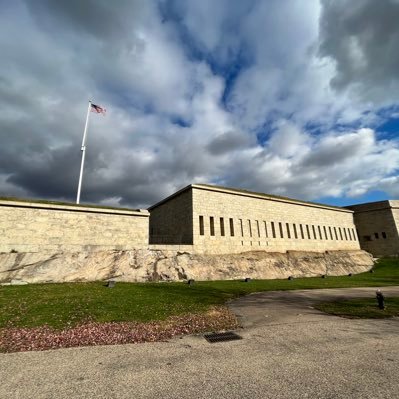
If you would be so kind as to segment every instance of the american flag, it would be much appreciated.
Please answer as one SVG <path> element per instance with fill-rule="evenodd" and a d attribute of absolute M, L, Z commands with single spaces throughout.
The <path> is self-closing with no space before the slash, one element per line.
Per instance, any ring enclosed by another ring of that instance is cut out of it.
<path fill-rule="evenodd" d="M 91 106 L 91 112 L 95 112 L 96 113 L 105 115 L 106 111 L 106 109 L 101 107 L 102 106 L 96 105 L 92 103 Z"/>

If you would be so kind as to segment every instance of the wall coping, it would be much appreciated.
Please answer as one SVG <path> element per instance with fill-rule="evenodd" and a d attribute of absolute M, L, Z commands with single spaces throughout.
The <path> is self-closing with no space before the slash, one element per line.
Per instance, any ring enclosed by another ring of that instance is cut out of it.
<path fill-rule="evenodd" d="M 370 212 L 382 210 L 393 209 L 398 209 L 399 207 L 399 200 L 382 200 L 384 201 L 380 201 L 358 204 L 345 207 L 352 210 L 356 213 Z"/>
<path fill-rule="evenodd" d="M 287 197 L 277 196 L 269 194 L 263 193 L 253 192 L 245 190 L 230 188 L 218 186 L 203 184 L 192 184 L 185 187 L 148 208 L 149 211 L 165 203 L 183 193 L 191 189 L 199 189 L 223 193 L 227 194 L 236 195 L 255 198 L 277 202 L 281 202 L 286 203 L 297 205 L 317 208 L 322 209 L 326 209 L 335 211 L 347 213 L 353 213 L 352 210 L 341 207 L 332 206 L 313 202 L 309 202 L 293 199 Z"/>
<path fill-rule="evenodd" d="M 65 211 L 87 213 L 93 213 L 130 216 L 149 217 L 149 212 L 145 209 L 136 210 L 118 209 L 96 207 L 92 207 L 81 205 L 63 205 L 47 203 L 42 203 L 31 201 L 3 200 L 0 200 L 0 207 L 28 208 L 35 209 L 53 210 L 60 211 Z"/>

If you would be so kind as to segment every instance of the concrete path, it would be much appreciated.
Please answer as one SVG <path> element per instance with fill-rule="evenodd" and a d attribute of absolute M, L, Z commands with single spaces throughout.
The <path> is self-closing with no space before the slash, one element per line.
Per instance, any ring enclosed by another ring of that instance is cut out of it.
<path fill-rule="evenodd" d="M 291 291 L 276 291 L 252 294 L 238 299 L 230 304 L 230 308 L 239 318 L 243 326 L 247 328 L 254 326 L 258 327 L 289 323 L 291 324 L 329 320 L 333 316 L 329 316 L 313 308 L 313 304 L 317 302 L 327 301 L 342 300 L 354 298 L 374 298 L 377 288 L 367 287 L 368 288 L 326 289 L 305 290 Z M 399 296 L 399 287 L 384 287 L 380 289 L 389 300 L 390 296 Z"/>
<path fill-rule="evenodd" d="M 220 398 L 329 398 L 399 398 L 399 319 L 381 320 L 351 320 L 325 315 L 311 308 L 314 301 L 353 296 L 374 296 L 375 288 L 365 289 L 321 290 L 286 292 L 272 292 L 252 295 L 233 302 L 230 307 L 239 314 L 243 321 L 245 328 L 239 332 L 244 340 L 209 345 L 201 336 L 193 336 L 162 343 L 135 345 L 77 348 L 42 352 L 0 354 L 0 398 Z M 399 287 L 383 288 L 385 295 L 399 295 Z"/>

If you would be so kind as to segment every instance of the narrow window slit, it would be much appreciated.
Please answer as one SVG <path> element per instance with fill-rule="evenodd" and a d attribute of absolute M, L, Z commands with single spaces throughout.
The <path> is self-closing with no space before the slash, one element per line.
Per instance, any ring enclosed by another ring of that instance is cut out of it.
<path fill-rule="evenodd" d="M 234 236 L 234 226 L 233 219 L 231 218 L 229 219 L 230 227 L 230 235 L 233 236 Z"/>
<path fill-rule="evenodd" d="M 287 235 L 289 239 L 291 238 L 290 227 L 289 228 L 289 223 L 286 223 Z"/>
<path fill-rule="evenodd" d="M 202 235 L 204 235 L 204 220 L 203 216 L 199 216 L 199 223 L 200 235 L 204 236 Z"/>
<path fill-rule="evenodd" d="M 293 225 L 294 235 L 295 239 L 298 239 L 297 228 L 295 222 Z"/>
<path fill-rule="evenodd" d="M 220 217 L 220 228 L 221 236 L 225 236 L 224 222 L 224 218 L 222 217 Z"/>
<path fill-rule="evenodd" d="M 279 228 L 280 234 L 280 238 L 284 238 L 283 229 L 282 223 L 280 221 L 279 223 Z"/>
<path fill-rule="evenodd" d="M 210 234 L 211 236 L 215 236 L 214 220 L 214 217 L 210 217 Z"/>

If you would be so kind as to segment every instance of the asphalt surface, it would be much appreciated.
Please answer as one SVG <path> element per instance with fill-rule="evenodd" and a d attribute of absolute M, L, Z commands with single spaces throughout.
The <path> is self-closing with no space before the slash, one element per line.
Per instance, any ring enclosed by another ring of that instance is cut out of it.
<path fill-rule="evenodd" d="M 362 289 L 339 289 L 284 292 L 272 292 L 249 295 L 230 304 L 232 310 L 238 314 L 244 326 L 238 333 L 244 338 L 239 341 L 210 344 L 201 336 L 190 336 L 164 343 L 76 348 L 39 352 L 0 354 L 0 398 L 229 398 L 363 398 L 399 398 L 399 319 L 371 320 L 350 320 L 322 314 L 311 307 L 314 303 L 321 300 L 375 295 L 375 288 Z M 382 288 L 389 302 L 389 295 L 399 296 L 399 287 Z"/>

